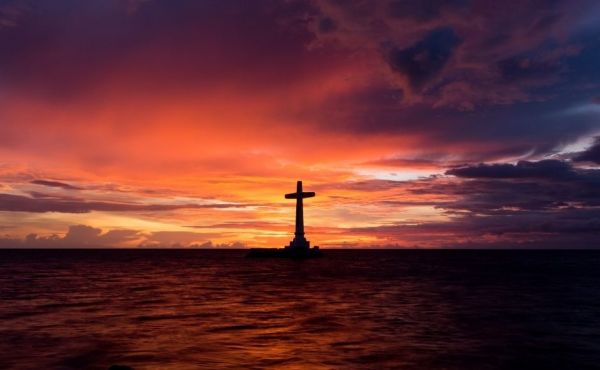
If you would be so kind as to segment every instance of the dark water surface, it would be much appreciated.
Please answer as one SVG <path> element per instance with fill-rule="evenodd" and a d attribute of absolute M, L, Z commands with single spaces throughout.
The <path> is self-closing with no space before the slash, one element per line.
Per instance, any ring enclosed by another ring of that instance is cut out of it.
<path fill-rule="evenodd" d="M 303 261 L 243 259 L 244 251 L 152 250 L 10 251 L 0 251 L 0 369 L 106 369 L 113 364 L 122 364 L 138 369 L 260 369 L 265 368 L 298 369 L 398 368 L 415 369 L 584 369 L 600 366 L 600 251 L 329 251 L 324 259 Z"/>

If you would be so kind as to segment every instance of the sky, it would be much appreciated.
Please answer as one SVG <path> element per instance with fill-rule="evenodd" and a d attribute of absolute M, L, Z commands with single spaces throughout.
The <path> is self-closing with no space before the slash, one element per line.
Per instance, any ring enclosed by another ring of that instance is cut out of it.
<path fill-rule="evenodd" d="M 60 248 L 119 247 L 204 248 L 281 247 L 293 237 L 294 201 L 283 199 L 302 179 L 305 191 L 316 191 L 317 197 L 304 200 L 307 238 L 321 247 L 434 248 L 598 248 L 600 242 L 600 2 L 593 0 L 431 0 L 425 1 L 391 0 L 0 0 L 0 247 Z"/>

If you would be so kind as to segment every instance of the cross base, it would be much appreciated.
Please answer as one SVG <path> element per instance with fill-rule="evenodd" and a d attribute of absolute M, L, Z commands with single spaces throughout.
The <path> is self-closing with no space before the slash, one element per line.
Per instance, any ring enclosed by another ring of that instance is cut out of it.
<path fill-rule="evenodd" d="M 300 237 L 296 236 L 290 243 L 286 248 L 297 249 L 310 249 L 310 242 L 303 237 L 304 236 Z"/>

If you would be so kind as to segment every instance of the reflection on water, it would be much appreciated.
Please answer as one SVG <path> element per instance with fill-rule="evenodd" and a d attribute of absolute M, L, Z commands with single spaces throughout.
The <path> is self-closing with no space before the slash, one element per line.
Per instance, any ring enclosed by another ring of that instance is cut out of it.
<path fill-rule="evenodd" d="M 88 251 L 0 251 L 0 369 L 105 369 L 116 363 L 139 369 L 247 368 L 252 369 L 355 368 L 462 369 L 569 368 L 578 369 L 596 366 L 600 361 L 600 253 L 591 251 L 552 252 L 538 251 L 328 251 L 324 259 L 303 261 L 243 259 L 244 251 L 170 251 Z"/>

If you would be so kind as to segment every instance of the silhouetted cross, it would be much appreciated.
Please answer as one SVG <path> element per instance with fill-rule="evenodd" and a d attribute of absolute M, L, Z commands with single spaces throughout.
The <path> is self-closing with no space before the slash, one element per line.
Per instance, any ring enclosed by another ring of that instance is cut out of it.
<path fill-rule="evenodd" d="M 297 181 L 297 191 L 294 193 L 285 194 L 285 199 L 296 199 L 296 212 L 295 231 L 295 235 L 294 240 L 290 243 L 290 247 L 304 247 L 308 248 L 309 244 L 304 235 L 303 203 L 303 199 L 313 197 L 316 195 L 315 192 L 302 192 L 302 181 Z"/>

